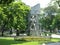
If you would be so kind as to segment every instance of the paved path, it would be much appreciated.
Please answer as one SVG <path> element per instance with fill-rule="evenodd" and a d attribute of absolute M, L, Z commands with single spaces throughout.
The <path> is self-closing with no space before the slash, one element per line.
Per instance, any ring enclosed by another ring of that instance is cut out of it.
<path fill-rule="evenodd" d="M 52 34 L 51 37 L 54 38 L 60 38 L 60 35 L 54 34 Z"/>
<path fill-rule="evenodd" d="M 60 42 L 56 42 L 58 43 L 49 43 L 45 45 L 60 45 Z"/>
<path fill-rule="evenodd" d="M 55 42 L 57 43 L 46 43 L 48 44 L 43 43 L 42 45 L 60 45 L 60 42 Z"/>

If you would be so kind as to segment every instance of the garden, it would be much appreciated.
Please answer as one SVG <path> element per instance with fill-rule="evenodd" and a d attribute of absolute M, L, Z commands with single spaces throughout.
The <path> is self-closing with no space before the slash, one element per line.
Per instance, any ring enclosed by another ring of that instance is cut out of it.
<path fill-rule="evenodd" d="M 27 5 L 23 2 L 21 1 L 23 0 L 17 0 L 19 1 L 13 0 L 0 0 L 0 45 L 42 45 L 44 43 L 56 42 L 60 42 L 60 38 L 51 38 L 51 34 L 55 33 L 53 34 L 59 34 L 60 36 L 60 8 L 57 7 L 60 7 L 60 5 L 59 0 L 57 1 L 58 0 L 52 1 L 51 2 L 50 4 L 49 2 L 50 5 L 43 9 L 41 7 L 41 12 L 38 14 L 36 16 L 34 12 L 34 15 L 32 16 L 30 15 L 31 9 L 31 7 Z M 35 32 L 37 32 L 38 32 L 40 33 L 39 34 L 37 33 L 36 34 L 35 36 Z M 59 6 L 56 5 L 58 1 L 59 5 L 58 3 Z M 50 37 L 47 37 L 47 32 L 49 35 L 48 36 Z M 51 3 L 54 2 L 53 6 Z M 34 6 L 33 10 L 35 8 Z M 37 18 L 38 20 L 39 21 L 36 20 Z M 29 28 L 32 27 L 32 29 Z M 38 31 L 36 31 L 36 30 L 40 30 Z M 43 32 L 43 35 L 40 35 L 42 34 Z M 37 26 L 36 28 L 34 27 Z M 29 33 L 32 32 L 31 34 Z M 38 34 L 39 36 L 37 37 Z M 38 11 L 34 11 L 36 12 Z M 39 20 L 38 18 L 39 16 Z M 42 12 L 44 13 L 41 13 Z M 28 20 L 29 19 L 31 20 Z M 38 26 L 38 29 L 37 28 Z M 42 31 L 40 32 L 39 31 Z M 45 38 L 46 37 L 48 38 Z"/>

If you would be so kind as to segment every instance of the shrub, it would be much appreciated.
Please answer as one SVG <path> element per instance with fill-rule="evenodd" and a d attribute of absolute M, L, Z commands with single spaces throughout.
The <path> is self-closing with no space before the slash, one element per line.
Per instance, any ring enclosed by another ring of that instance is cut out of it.
<path fill-rule="evenodd" d="M 14 40 L 26 41 L 49 41 L 50 39 L 49 38 L 39 37 L 32 37 L 28 36 L 26 37 L 15 37 Z"/>

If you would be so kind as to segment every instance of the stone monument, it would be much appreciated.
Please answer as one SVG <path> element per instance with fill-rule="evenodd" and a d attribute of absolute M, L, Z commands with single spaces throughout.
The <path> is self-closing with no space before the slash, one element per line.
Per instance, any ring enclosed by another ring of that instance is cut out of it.
<path fill-rule="evenodd" d="M 40 36 L 40 32 L 41 32 L 39 28 L 40 28 L 39 24 L 39 20 L 40 10 L 40 4 L 38 4 L 36 5 L 32 7 L 31 6 L 30 15 L 28 16 L 29 28 L 31 37 L 32 36 Z"/>

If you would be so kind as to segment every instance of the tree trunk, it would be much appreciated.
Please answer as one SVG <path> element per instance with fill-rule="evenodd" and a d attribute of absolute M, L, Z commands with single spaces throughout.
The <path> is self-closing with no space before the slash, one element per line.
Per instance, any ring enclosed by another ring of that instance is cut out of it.
<path fill-rule="evenodd" d="M 19 30 L 16 31 L 16 36 L 19 36 Z"/>
<path fill-rule="evenodd" d="M 2 30 L 2 36 L 4 36 L 4 30 Z"/>
<path fill-rule="evenodd" d="M 14 33 L 12 31 L 12 27 L 10 30 L 10 34 Z"/>
<path fill-rule="evenodd" d="M 2 36 L 4 36 L 5 26 L 5 24 L 4 24 L 1 29 L 2 31 Z"/>
<path fill-rule="evenodd" d="M 50 28 L 50 33 L 52 33 L 52 30 Z"/>

